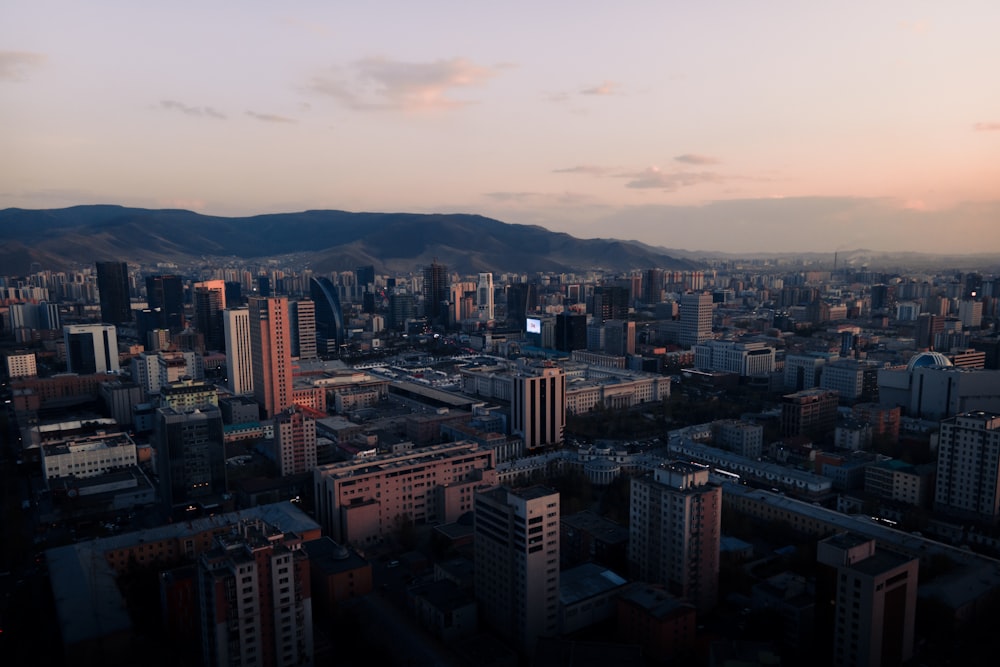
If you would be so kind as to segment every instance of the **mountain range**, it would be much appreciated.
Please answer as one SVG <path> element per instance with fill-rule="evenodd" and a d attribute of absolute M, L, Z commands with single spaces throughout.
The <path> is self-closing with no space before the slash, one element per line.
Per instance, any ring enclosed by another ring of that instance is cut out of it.
<path fill-rule="evenodd" d="M 89 205 L 45 210 L 10 208 L 0 211 L 0 274 L 15 275 L 27 272 L 32 261 L 55 271 L 112 259 L 149 266 L 156 263 L 189 264 L 280 259 L 321 272 L 343 271 L 370 264 L 384 272 L 410 272 L 435 260 L 464 275 L 481 271 L 531 273 L 538 272 L 621 271 L 653 267 L 682 270 L 696 267 L 694 262 L 638 242 L 609 239 L 581 239 L 537 226 L 506 223 L 479 215 L 461 214 L 362 213 L 322 210 L 231 218 L 203 215 L 188 210 L 130 208 L 112 205 Z"/>

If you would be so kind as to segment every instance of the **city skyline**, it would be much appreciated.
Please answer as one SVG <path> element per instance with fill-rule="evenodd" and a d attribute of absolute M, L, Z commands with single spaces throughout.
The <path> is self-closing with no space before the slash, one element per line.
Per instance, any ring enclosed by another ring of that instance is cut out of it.
<path fill-rule="evenodd" d="M 510 223 L 535 224 L 583 238 L 612 236 L 667 247 L 727 252 L 873 250 L 961 253 L 1000 251 L 1000 237 L 993 228 L 1000 206 L 993 183 L 1000 182 L 1000 92 L 985 84 L 1000 50 L 990 31 L 1000 10 L 984 2 L 968 2 L 962 11 L 926 3 L 843 4 L 824 8 L 782 2 L 765 14 L 733 2 L 683 7 L 636 2 L 602 8 L 556 3 L 474 7 L 445 2 L 337 7 L 307 1 L 287 10 L 253 2 L 236 15 L 224 9 L 184 3 L 152 8 L 104 1 L 82 8 L 71 2 L 8 3 L 0 33 L 0 118 L 13 130 L 0 139 L 7 160 L 0 167 L 0 207 L 55 208 L 92 202 L 190 210 L 224 216 L 317 209 L 478 213 Z"/>

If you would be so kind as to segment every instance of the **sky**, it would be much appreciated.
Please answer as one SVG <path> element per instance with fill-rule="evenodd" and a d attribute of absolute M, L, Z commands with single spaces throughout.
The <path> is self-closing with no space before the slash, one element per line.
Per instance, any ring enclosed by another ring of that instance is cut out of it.
<path fill-rule="evenodd" d="M 0 22 L 0 207 L 51 208 L 94 203 L 189 210 L 226 216 L 322 209 L 483 214 L 509 223 L 534 224 L 582 238 L 619 238 L 667 248 L 730 252 L 872 250 L 960 253 L 1000 251 L 1000 4 L 994 0 L 805 2 L 801 1 L 543 0 L 491 3 L 442 1 L 221 1 L 1 0 Z"/>

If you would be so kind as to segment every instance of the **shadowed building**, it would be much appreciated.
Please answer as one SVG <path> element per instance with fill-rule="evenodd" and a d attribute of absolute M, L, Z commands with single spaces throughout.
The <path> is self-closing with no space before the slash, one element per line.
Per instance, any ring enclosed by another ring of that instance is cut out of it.
<path fill-rule="evenodd" d="M 337 354 L 346 340 L 343 314 L 336 287 L 327 277 L 313 277 L 310 282 L 310 294 L 315 306 L 314 310 L 316 347 L 324 354 Z"/>
<path fill-rule="evenodd" d="M 115 325 L 132 322 L 128 271 L 126 262 L 96 262 L 97 282 L 99 294 L 102 322 Z"/>

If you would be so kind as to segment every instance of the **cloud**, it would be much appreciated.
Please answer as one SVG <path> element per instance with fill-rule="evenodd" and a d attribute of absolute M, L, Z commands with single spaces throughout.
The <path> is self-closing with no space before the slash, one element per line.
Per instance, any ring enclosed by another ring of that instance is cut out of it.
<path fill-rule="evenodd" d="M 490 192 L 488 193 L 484 193 L 484 196 L 502 202 L 514 202 L 537 198 L 540 193 L 532 192 Z"/>
<path fill-rule="evenodd" d="M 605 81 L 598 85 L 584 89 L 579 92 L 584 95 L 600 95 L 605 96 L 610 95 L 614 95 L 619 87 L 619 84 L 612 81 Z"/>
<path fill-rule="evenodd" d="M 610 168 L 593 165 L 579 165 L 571 167 L 556 169 L 552 173 L 560 173 L 583 174 L 595 176 L 602 176 L 614 171 Z"/>
<path fill-rule="evenodd" d="M 0 81 L 22 81 L 26 79 L 29 72 L 41 66 L 46 62 L 47 58 L 44 54 L 30 52 L 12 51 L 0 51 Z"/>
<path fill-rule="evenodd" d="M 226 115 L 210 107 L 194 107 L 172 100 L 161 100 L 160 107 L 164 109 L 178 111 L 186 115 L 200 117 L 209 117 L 219 119 L 227 119 Z"/>
<path fill-rule="evenodd" d="M 917 35 L 926 35 L 930 30 L 930 25 L 927 21 L 921 20 L 912 21 L 904 20 L 898 24 L 901 30 Z"/>
<path fill-rule="evenodd" d="M 458 90 L 481 85 L 507 65 L 490 68 L 477 65 L 461 58 L 422 63 L 396 61 L 383 58 L 368 58 L 352 63 L 344 73 L 338 70 L 314 78 L 309 86 L 313 91 L 333 97 L 349 108 L 360 110 L 384 110 L 413 111 L 453 109 L 469 105 L 473 101 L 456 99 L 453 95 Z"/>
<path fill-rule="evenodd" d="M 274 114 L 260 113 L 248 110 L 244 113 L 251 117 L 264 122 L 275 123 L 294 124 L 298 122 L 297 120 L 287 117 Z"/>
<path fill-rule="evenodd" d="M 1000 131 L 1000 122 L 979 122 L 974 125 L 974 129 L 977 131 Z"/>
<path fill-rule="evenodd" d="M 716 158 L 709 156 L 694 154 L 684 154 L 673 157 L 673 159 L 678 162 L 689 164 L 701 165 L 718 164 L 720 161 Z"/>
<path fill-rule="evenodd" d="M 720 175 L 710 172 L 665 172 L 654 166 L 638 172 L 618 174 L 619 177 L 631 179 L 626 183 L 626 187 L 636 189 L 657 189 L 670 192 L 675 191 L 682 187 L 687 187 L 707 183 L 720 183 L 723 179 Z"/>

